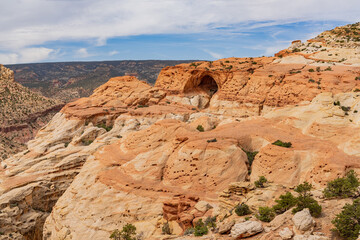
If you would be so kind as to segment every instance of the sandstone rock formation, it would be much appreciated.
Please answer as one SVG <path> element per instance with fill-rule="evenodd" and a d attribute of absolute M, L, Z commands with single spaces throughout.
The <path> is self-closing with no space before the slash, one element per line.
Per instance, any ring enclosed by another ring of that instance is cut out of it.
<path fill-rule="evenodd" d="M 232 237 L 247 236 L 251 239 L 277 239 L 282 235 L 284 239 L 291 234 L 283 229 L 304 228 L 292 219 L 291 209 L 278 216 L 269 223 L 259 223 L 255 216 L 259 206 L 272 206 L 276 198 L 305 181 L 310 182 L 316 189 L 311 193 L 323 207 L 324 215 L 318 219 L 312 235 L 303 235 L 295 231 L 296 239 L 325 239 L 331 236 L 331 220 L 349 200 L 324 200 L 320 191 L 329 181 L 342 176 L 351 168 L 360 173 L 359 131 L 360 115 L 360 83 L 357 79 L 360 69 L 358 63 L 318 62 L 305 55 L 295 51 L 281 57 L 245 59 L 232 58 L 209 62 L 201 62 L 165 68 L 161 73 L 154 88 L 132 76 L 113 78 L 95 90 L 92 96 L 67 104 L 28 144 L 27 150 L 3 161 L 0 173 L 0 220 L 3 239 L 15 236 L 20 239 L 107 239 L 115 229 L 120 229 L 127 223 L 134 224 L 143 239 L 167 239 L 160 229 L 168 222 L 179 236 L 201 219 L 205 222 L 215 217 L 221 232 L 211 232 L 204 239 L 229 239 L 228 232 L 232 232 Z M 246 203 L 253 212 L 247 216 L 236 216 L 234 209 L 239 203 Z M 266 188 L 255 188 L 252 183 L 261 176 L 265 176 L 269 182 Z M 276 140 L 293 143 L 289 148 L 273 145 Z M 178 239 L 193 239 L 188 235 Z"/>

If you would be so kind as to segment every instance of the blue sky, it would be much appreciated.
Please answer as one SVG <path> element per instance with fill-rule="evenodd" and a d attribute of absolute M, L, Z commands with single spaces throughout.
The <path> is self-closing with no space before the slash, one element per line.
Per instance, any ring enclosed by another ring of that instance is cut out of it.
<path fill-rule="evenodd" d="M 289 46 L 292 40 L 312 38 L 321 32 L 339 26 L 360 21 L 360 2 L 356 0 L 344 0 L 340 3 L 334 0 L 304 0 L 300 1 L 276 0 L 254 0 L 250 1 L 236 0 L 134 0 L 130 1 L 114 0 L 0 0 L 2 7 L 0 11 L 0 63 L 5 64 L 34 62 L 79 61 L 162 59 L 197 59 L 212 60 L 226 57 L 269 56 Z"/>

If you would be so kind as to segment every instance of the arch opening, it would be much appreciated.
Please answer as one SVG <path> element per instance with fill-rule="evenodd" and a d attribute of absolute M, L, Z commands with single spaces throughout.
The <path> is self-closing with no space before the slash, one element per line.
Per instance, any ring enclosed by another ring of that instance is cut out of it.
<path fill-rule="evenodd" d="M 201 78 L 199 83 L 197 87 L 198 88 L 207 94 L 211 97 L 218 91 L 218 86 L 216 82 L 211 76 L 207 75 L 206 75 Z"/>

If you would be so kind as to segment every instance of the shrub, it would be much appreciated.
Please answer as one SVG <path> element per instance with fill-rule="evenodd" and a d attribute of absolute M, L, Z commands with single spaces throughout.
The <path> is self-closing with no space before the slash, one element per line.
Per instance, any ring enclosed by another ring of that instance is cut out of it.
<path fill-rule="evenodd" d="M 325 198 L 339 197 L 343 198 L 352 197 L 356 193 L 357 189 L 360 185 L 360 183 L 355 172 L 352 170 L 347 173 L 345 177 L 341 178 L 338 178 L 332 181 L 328 182 L 327 186 L 324 190 L 323 193 Z"/>
<path fill-rule="evenodd" d="M 83 139 L 81 140 L 83 144 L 83 145 L 87 146 L 91 144 L 93 141 L 94 140 L 87 140 Z"/>
<path fill-rule="evenodd" d="M 339 101 L 335 101 L 333 104 L 335 105 L 333 106 L 340 106 L 340 102 Z"/>
<path fill-rule="evenodd" d="M 203 222 L 201 218 L 195 225 L 194 232 L 194 236 L 202 236 L 207 234 L 208 233 L 208 229 L 206 225 Z"/>
<path fill-rule="evenodd" d="M 314 72 L 314 69 L 311 68 L 307 71 L 311 72 Z"/>
<path fill-rule="evenodd" d="M 316 69 L 317 72 L 320 72 L 321 70 L 320 66 L 319 68 L 318 66 Z"/>
<path fill-rule="evenodd" d="M 257 218 L 262 221 L 265 222 L 270 222 L 273 218 L 274 220 L 275 214 L 275 213 L 273 209 L 268 207 L 259 207 L 259 214 L 256 215 L 256 219 Z"/>
<path fill-rule="evenodd" d="M 247 158 L 250 166 L 251 166 L 253 162 L 255 157 L 258 153 L 258 151 L 250 152 L 252 151 L 246 151 L 245 149 L 241 149 L 247 154 Z"/>
<path fill-rule="evenodd" d="M 216 226 L 216 216 L 212 217 L 208 216 L 210 217 L 207 217 L 204 223 L 206 226 L 212 230 L 215 230 Z"/>
<path fill-rule="evenodd" d="M 349 107 L 341 106 L 341 108 L 344 112 L 348 112 L 351 108 L 352 107 Z"/>
<path fill-rule="evenodd" d="M 290 192 L 288 192 L 284 195 L 280 195 L 279 199 L 274 201 L 277 203 L 277 204 L 273 206 L 274 211 L 278 214 L 284 213 L 284 212 L 288 210 L 292 207 L 296 205 L 297 201 L 297 197 L 296 199 Z"/>
<path fill-rule="evenodd" d="M 106 126 L 106 124 L 102 123 L 101 124 L 97 124 L 98 129 L 99 128 L 102 128 L 106 130 L 108 133 L 112 128 L 112 126 Z"/>
<path fill-rule="evenodd" d="M 293 145 L 292 144 L 291 142 L 283 142 L 280 140 L 278 140 L 273 143 L 272 144 L 277 146 L 286 147 L 284 148 L 289 148 Z"/>
<path fill-rule="evenodd" d="M 244 216 L 250 214 L 251 214 L 251 212 L 249 206 L 246 204 L 242 203 L 242 204 L 236 206 L 235 209 L 235 213 L 239 216 Z"/>
<path fill-rule="evenodd" d="M 194 228 L 188 228 L 184 231 L 184 235 L 190 235 L 194 234 L 195 230 Z"/>
<path fill-rule="evenodd" d="M 217 139 L 215 138 L 213 139 L 207 140 L 208 143 L 215 142 L 217 142 Z"/>
<path fill-rule="evenodd" d="M 309 182 L 305 182 L 303 183 L 298 185 L 294 190 L 298 193 L 299 193 L 300 196 L 310 196 L 310 191 L 312 188 L 312 184 L 308 183 Z"/>
<path fill-rule="evenodd" d="M 204 129 L 202 125 L 198 125 L 196 129 L 200 132 L 204 132 Z"/>
<path fill-rule="evenodd" d="M 321 214 L 322 208 L 318 203 L 316 200 L 311 197 L 310 190 L 312 189 L 312 185 L 308 182 L 304 182 L 303 184 L 298 185 L 295 189 L 295 191 L 299 193 L 299 197 L 297 198 L 297 202 L 296 206 L 293 210 L 292 212 L 295 213 L 307 208 L 310 210 L 310 214 L 314 217 L 319 217 Z"/>
<path fill-rule="evenodd" d="M 329 67 L 328 67 L 323 71 L 332 71 L 332 69 L 329 65 Z"/>
<path fill-rule="evenodd" d="M 260 176 L 259 179 L 260 180 L 255 181 L 254 183 L 257 188 L 262 188 L 266 187 L 264 185 L 265 182 L 266 184 L 267 180 L 264 176 Z"/>
<path fill-rule="evenodd" d="M 333 225 L 334 223 L 335 228 L 334 230 L 338 232 L 340 236 L 346 239 L 354 240 L 358 238 L 359 233 L 360 229 L 360 200 L 356 199 L 358 200 L 354 200 L 352 204 L 346 204 L 343 208 L 342 212 L 337 215 L 332 221 Z"/>
<path fill-rule="evenodd" d="M 309 78 L 308 82 L 314 83 L 315 81 L 316 80 L 310 79 Z"/>
<path fill-rule="evenodd" d="M 136 240 L 136 236 L 135 238 L 136 232 L 136 228 L 134 225 L 130 224 L 126 224 L 123 228 L 121 232 L 117 229 L 115 230 L 114 231 L 110 236 L 111 239 L 120 240 Z"/>
<path fill-rule="evenodd" d="M 162 227 L 162 234 L 167 235 L 171 235 L 171 230 L 168 222 L 166 222 Z"/>

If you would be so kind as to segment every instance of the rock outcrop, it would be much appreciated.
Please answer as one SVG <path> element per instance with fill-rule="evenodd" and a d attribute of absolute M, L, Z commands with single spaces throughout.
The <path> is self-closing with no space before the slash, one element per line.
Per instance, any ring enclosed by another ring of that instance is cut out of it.
<path fill-rule="evenodd" d="M 342 176 L 351 168 L 360 173 L 359 131 L 360 113 L 360 82 L 356 79 L 360 72 L 360 66 L 354 63 L 345 64 L 336 62 L 319 63 L 295 51 L 281 57 L 244 59 L 231 58 L 210 62 L 201 62 L 165 68 L 161 73 L 154 88 L 132 76 L 113 78 L 95 90 L 93 95 L 68 104 L 44 127 L 39 131 L 35 139 L 29 142 L 26 150 L 3 161 L 0 173 L 0 206 L 1 238 L 5 239 L 14 236 L 19 239 L 108 239 L 111 233 L 129 223 L 136 225 L 138 233 L 145 239 L 165 239 L 161 229 L 167 223 L 178 236 L 194 225 L 201 219 L 205 222 L 217 221 L 220 225 L 220 233 L 210 232 L 207 238 L 227 239 L 229 231 L 234 238 L 265 239 L 291 238 L 294 228 L 294 238 L 315 239 L 325 239 L 331 235 L 331 219 L 347 201 L 325 200 L 321 198 L 321 190 L 327 182 Z M 310 182 L 315 188 L 313 195 L 322 206 L 325 213 L 323 217 L 317 220 L 316 230 L 325 235 L 316 235 L 313 229 L 304 236 L 302 232 L 308 231 L 302 221 L 292 220 L 291 209 L 279 216 L 269 223 L 260 223 L 254 217 L 259 206 L 271 206 L 278 197 L 304 181 Z M 241 218 L 234 213 L 234 208 L 241 203 L 247 203 L 252 213 Z M 261 176 L 265 176 L 269 182 L 266 188 L 255 188 L 252 183 Z M 289 148 L 271 144 L 278 140 L 292 143 Z M 181 239 L 192 239 L 188 236 Z"/>

